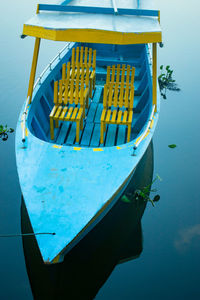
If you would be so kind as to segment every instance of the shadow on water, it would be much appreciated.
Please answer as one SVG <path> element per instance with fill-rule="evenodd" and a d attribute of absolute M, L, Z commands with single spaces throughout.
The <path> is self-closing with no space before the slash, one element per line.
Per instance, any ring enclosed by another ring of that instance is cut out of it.
<path fill-rule="evenodd" d="M 23 237 L 23 245 L 26 265 L 34 299 L 93 299 L 107 279 L 117 264 L 139 257 L 143 249 L 141 219 L 147 203 L 143 200 L 127 203 L 119 200 L 116 204 L 97 226 L 68 253 L 62 263 L 53 265 L 44 265 L 34 236 L 27 236 Z M 153 170 L 153 143 L 151 142 L 145 154 L 139 164 L 136 170 L 133 178 L 126 191 L 133 194 L 136 189 L 140 189 L 152 182 Z M 21 215 L 21 219 L 22 233 L 28 233 L 32 231 L 24 203 L 22 198 Z"/>

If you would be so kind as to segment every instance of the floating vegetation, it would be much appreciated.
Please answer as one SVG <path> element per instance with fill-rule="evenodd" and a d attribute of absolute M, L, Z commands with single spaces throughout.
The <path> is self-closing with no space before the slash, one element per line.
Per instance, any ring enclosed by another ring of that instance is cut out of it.
<path fill-rule="evenodd" d="M 175 144 L 171 144 L 167 146 L 170 148 L 176 148 L 178 146 Z"/>
<path fill-rule="evenodd" d="M 8 133 L 13 133 L 14 131 L 14 129 L 12 128 L 8 128 L 7 125 L 3 126 L 4 125 L 0 125 L 0 139 L 3 139 L 1 140 L 6 141 L 8 138 Z"/>
<path fill-rule="evenodd" d="M 176 82 L 174 78 L 173 80 L 172 73 L 173 75 L 173 70 L 171 69 L 169 65 L 167 65 L 164 69 L 164 67 L 162 64 L 160 67 L 161 74 L 158 76 L 158 80 L 161 93 L 161 97 L 162 95 L 163 99 L 165 99 L 167 98 L 166 94 L 167 90 L 178 91 L 180 91 L 180 88 L 178 87 Z"/>
<path fill-rule="evenodd" d="M 138 201 L 142 200 L 148 202 L 148 201 L 151 202 L 152 205 L 155 206 L 154 202 L 156 202 L 160 200 L 160 195 L 156 195 L 152 198 L 149 197 L 150 192 L 154 193 L 158 191 L 155 189 L 151 189 L 152 186 L 155 181 L 160 180 L 161 182 L 161 179 L 159 175 L 157 175 L 151 183 L 145 187 L 141 188 L 143 189 L 138 189 L 132 194 L 123 195 L 121 199 L 122 201 L 126 203 L 130 203 L 134 201 L 134 200 Z"/>

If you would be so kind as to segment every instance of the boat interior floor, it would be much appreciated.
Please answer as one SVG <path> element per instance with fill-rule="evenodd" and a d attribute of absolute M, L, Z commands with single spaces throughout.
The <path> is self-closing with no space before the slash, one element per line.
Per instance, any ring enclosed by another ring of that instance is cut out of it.
<path fill-rule="evenodd" d="M 82 131 L 80 131 L 80 139 L 79 144 L 76 141 L 76 123 L 66 122 L 60 122 L 59 127 L 54 129 L 55 138 L 52 142 L 57 144 L 64 145 L 79 145 L 83 146 L 88 147 L 96 147 L 103 146 L 100 143 L 100 123 L 101 115 L 103 108 L 103 86 L 97 85 L 93 92 L 93 96 L 90 100 L 88 109 L 86 109 L 86 118 L 85 118 Z M 110 124 L 106 126 L 104 142 L 104 146 L 113 146 L 120 145 L 125 143 L 127 138 L 127 126 Z M 136 135 L 137 137 L 137 132 L 134 132 L 134 124 L 137 119 L 138 113 L 134 112 L 131 134 L 131 141 Z M 135 104 L 138 99 L 134 99 Z"/>

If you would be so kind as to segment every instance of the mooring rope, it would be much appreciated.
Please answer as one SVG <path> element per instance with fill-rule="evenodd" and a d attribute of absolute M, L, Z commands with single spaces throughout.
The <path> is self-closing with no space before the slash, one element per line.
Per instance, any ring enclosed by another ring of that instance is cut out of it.
<path fill-rule="evenodd" d="M 0 235 L 0 238 L 9 237 L 17 237 L 28 236 L 43 235 L 56 235 L 56 233 L 47 233 L 49 232 L 45 233 L 45 232 L 43 233 L 33 233 L 19 234 L 14 234 Z"/>

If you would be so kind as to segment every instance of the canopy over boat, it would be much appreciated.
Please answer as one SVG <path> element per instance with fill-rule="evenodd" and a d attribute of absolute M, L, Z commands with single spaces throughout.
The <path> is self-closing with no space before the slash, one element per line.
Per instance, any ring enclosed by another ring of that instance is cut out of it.
<path fill-rule="evenodd" d="M 60 5 L 52 4 L 38 4 L 36 15 L 24 24 L 23 31 L 23 36 L 30 36 L 52 40 L 59 41 L 93 42 L 94 43 L 125 44 L 150 43 L 162 42 L 161 28 L 159 23 L 160 19 L 160 12 L 154 8 L 151 0 L 104 0 L 100 1 L 96 0 L 73 0 L 71 1 L 63 1 Z"/>

